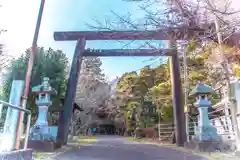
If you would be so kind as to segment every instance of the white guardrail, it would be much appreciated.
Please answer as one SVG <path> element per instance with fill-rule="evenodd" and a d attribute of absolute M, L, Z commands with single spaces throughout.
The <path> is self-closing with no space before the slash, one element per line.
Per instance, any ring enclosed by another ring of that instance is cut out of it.
<path fill-rule="evenodd" d="M 231 115 L 227 116 L 212 116 L 212 119 L 210 119 L 210 124 L 211 122 L 212 126 L 216 128 L 217 130 L 218 135 L 221 136 L 222 140 L 224 141 L 235 140 L 235 136 L 233 124 L 231 122 Z M 194 138 L 199 131 L 199 127 L 196 119 L 195 121 L 189 122 L 189 127 L 188 125 L 189 130 L 187 131 L 189 131 L 188 135 L 190 140 Z"/>
<path fill-rule="evenodd" d="M 31 116 L 31 112 L 28 110 L 15 105 L 13 105 L 4 101 L 0 100 L 0 153 L 3 152 L 14 150 L 14 147 L 16 139 L 16 135 L 18 118 L 19 112 L 22 112 L 27 113 L 27 122 L 24 140 L 24 149 L 27 149 L 29 133 L 30 131 Z M 6 115 L 4 119 L 4 114 L 9 114 L 10 111 L 10 116 Z"/>

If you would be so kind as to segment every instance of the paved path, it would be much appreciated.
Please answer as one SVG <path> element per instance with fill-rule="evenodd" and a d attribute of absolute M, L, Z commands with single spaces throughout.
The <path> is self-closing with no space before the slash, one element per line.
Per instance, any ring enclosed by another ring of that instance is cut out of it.
<path fill-rule="evenodd" d="M 165 147 L 158 147 L 153 145 L 147 144 L 143 144 L 136 142 L 130 142 L 123 139 L 119 137 L 109 136 L 102 136 L 97 138 L 97 142 L 90 144 L 86 146 L 76 147 L 59 155 L 54 158 L 56 160 L 208 160 L 202 157 L 180 151 Z"/>

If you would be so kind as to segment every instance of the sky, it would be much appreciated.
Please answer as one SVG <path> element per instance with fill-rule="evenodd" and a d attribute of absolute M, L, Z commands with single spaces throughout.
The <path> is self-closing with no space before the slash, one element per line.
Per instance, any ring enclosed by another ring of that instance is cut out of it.
<path fill-rule="evenodd" d="M 70 60 L 72 59 L 75 43 L 74 41 L 68 42 L 58 42 L 54 41 L 53 36 L 54 31 L 78 31 L 91 30 L 92 28 L 85 24 L 96 24 L 94 18 L 102 22 L 107 19 L 113 19 L 115 18 L 111 12 L 111 10 L 122 15 L 131 12 L 134 18 L 139 19 L 137 18 L 145 17 L 143 11 L 139 9 L 139 3 L 125 2 L 122 0 L 46 0 L 42 20 L 38 42 L 38 46 L 42 46 L 46 48 L 50 47 L 56 49 L 61 49 L 66 53 Z M 8 31 L 0 36 L 0 42 L 6 45 L 5 49 L 5 53 L 16 57 L 22 54 L 27 48 L 31 46 L 40 4 L 40 0 L 0 0 L 1 7 L 0 10 L 0 28 L 6 29 Z M 146 65 L 150 65 L 155 66 L 159 64 L 161 60 L 157 59 L 150 62 L 149 57 L 107 57 L 102 59 L 103 64 L 102 68 L 107 76 L 111 79 L 122 74 L 127 71 L 138 70 Z M 86 48 L 107 49 L 121 48 L 126 45 L 126 41 L 121 42 L 113 41 L 92 41 L 87 43 Z M 137 42 L 130 46 L 132 48 L 136 48 L 143 42 Z M 158 40 L 156 43 L 162 45 Z"/>

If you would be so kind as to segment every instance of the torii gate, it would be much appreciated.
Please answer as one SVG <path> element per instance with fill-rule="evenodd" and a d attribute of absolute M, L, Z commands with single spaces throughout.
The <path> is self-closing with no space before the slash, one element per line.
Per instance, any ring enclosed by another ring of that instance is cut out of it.
<path fill-rule="evenodd" d="M 82 57 L 87 56 L 96 56 L 100 57 L 113 56 L 169 56 L 170 58 L 171 79 L 172 85 L 172 90 L 173 104 L 174 116 L 176 139 L 176 144 L 179 146 L 183 146 L 186 139 L 186 131 L 184 111 L 183 97 L 181 81 L 180 75 L 180 71 L 179 60 L 176 47 L 174 44 L 176 40 L 186 40 L 194 36 L 204 34 L 204 30 L 200 29 L 186 29 L 185 27 L 173 30 L 167 29 L 168 30 L 145 31 L 88 31 L 66 32 L 55 32 L 54 37 L 55 41 L 77 41 L 71 67 L 70 75 L 68 81 L 66 94 L 65 95 L 64 112 L 63 116 L 59 126 L 58 132 L 57 143 L 61 145 L 67 143 L 68 131 L 69 133 L 68 127 L 72 113 L 72 105 L 75 99 L 76 88 L 80 69 L 82 61 Z M 168 49 L 129 49 L 91 50 L 85 50 L 86 40 L 169 40 Z"/>

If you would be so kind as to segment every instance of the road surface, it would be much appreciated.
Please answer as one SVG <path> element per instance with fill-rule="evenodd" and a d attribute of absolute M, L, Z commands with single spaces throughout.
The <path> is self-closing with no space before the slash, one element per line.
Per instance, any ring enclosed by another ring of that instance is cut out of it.
<path fill-rule="evenodd" d="M 102 136 L 97 138 L 97 142 L 92 143 L 86 146 L 76 147 L 72 148 L 72 149 L 60 154 L 53 158 L 55 160 L 208 160 L 202 157 L 180 151 L 165 147 L 161 147 L 148 144 L 143 144 L 136 142 L 131 142 L 123 139 L 120 137 Z"/>

